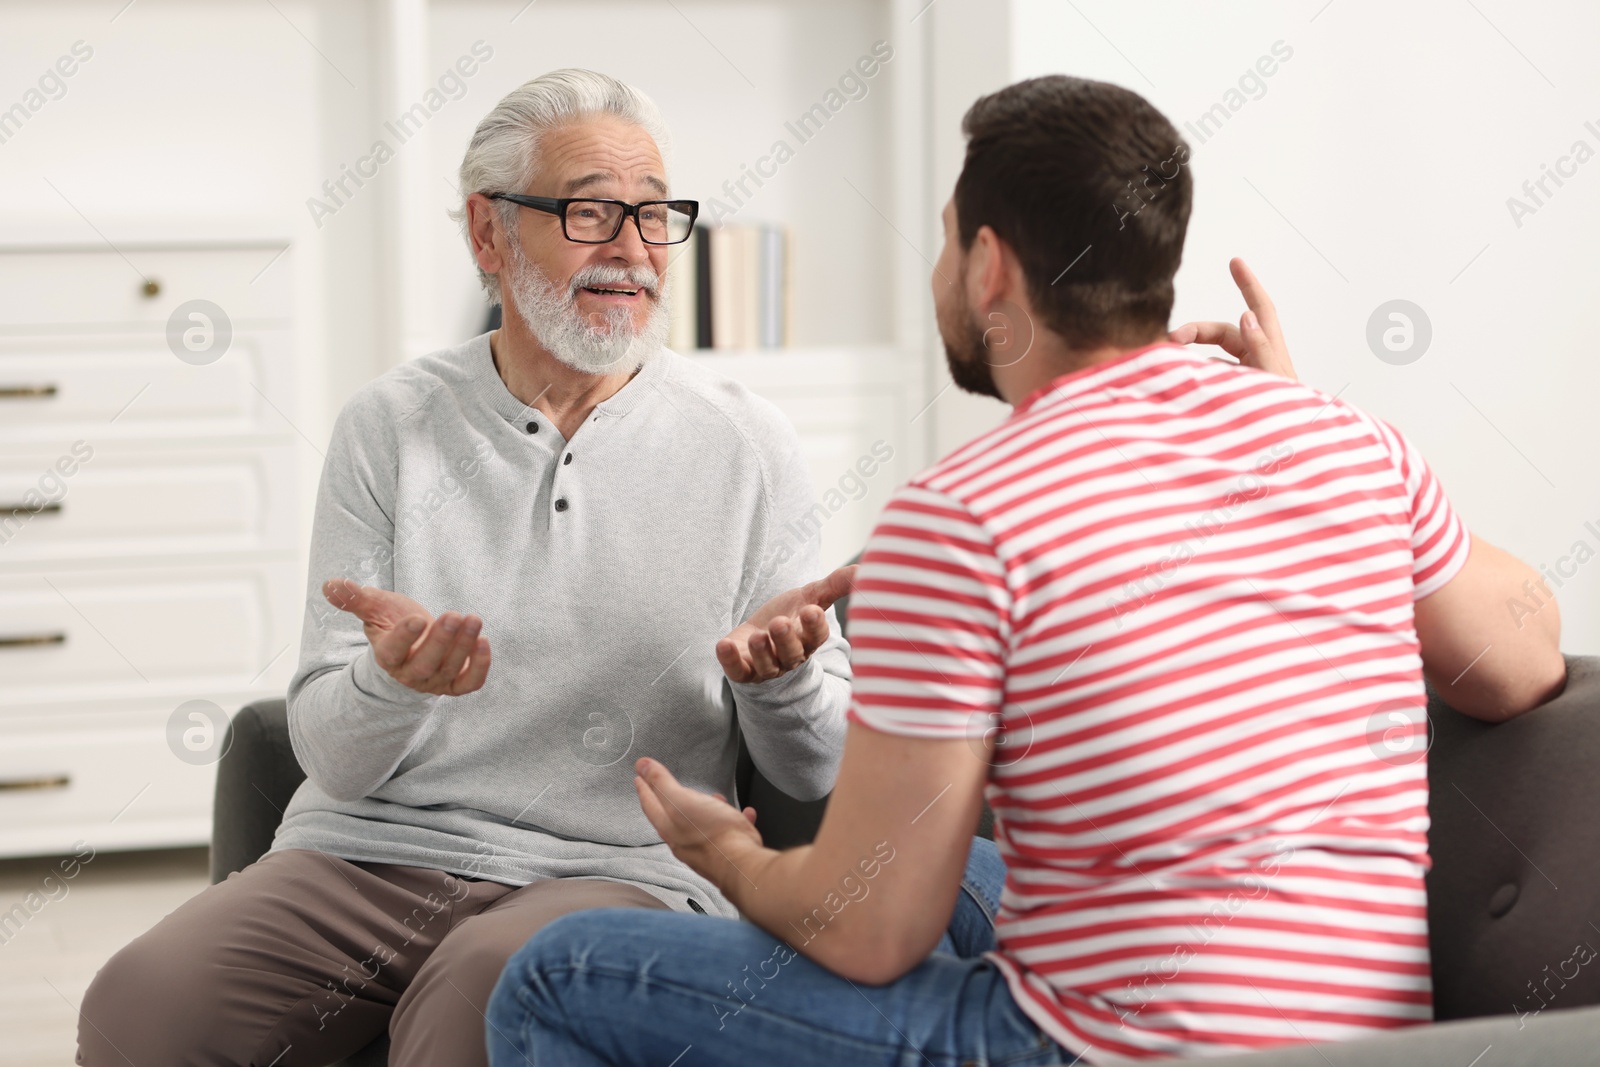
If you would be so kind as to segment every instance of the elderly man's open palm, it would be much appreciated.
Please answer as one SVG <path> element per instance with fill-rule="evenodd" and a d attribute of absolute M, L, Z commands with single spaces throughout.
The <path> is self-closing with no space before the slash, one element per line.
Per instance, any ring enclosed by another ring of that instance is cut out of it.
<path fill-rule="evenodd" d="M 416 601 L 396 592 L 361 585 L 347 578 L 326 580 L 321 591 L 332 605 L 360 617 L 377 663 L 396 680 L 416 691 L 440 695 L 463 695 L 481 688 L 491 664 L 488 638 L 480 636 L 483 621 L 478 616 L 446 611 L 436 619 Z"/>
<path fill-rule="evenodd" d="M 802 665 L 830 637 L 825 611 L 838 600 L 850 593 L 858 565 L 845 565 L 825 577 L 775 596 L 760 607 L 752 616 L 716 644 L 716 656 L 728 678 L 739 683 L 764 682 L 778 677 Z"/>

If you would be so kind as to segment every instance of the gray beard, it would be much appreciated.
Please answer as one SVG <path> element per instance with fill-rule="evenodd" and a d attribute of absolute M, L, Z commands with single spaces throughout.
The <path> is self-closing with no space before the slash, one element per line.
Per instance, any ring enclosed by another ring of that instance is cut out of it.
<path fill-rule="evenodd" d="M 512 241 L 511 293 L 516 310 L 543 347 L 561 363 L 580 372 L 597 375 L 634 373 L 663 347 L 670 330 L 665 286 L 654 270 L 645 265 L 628 269 L 596 263 L 575 273 L 565 292 L 524 256 L 518 242 Z M 605 313 L 603 322 L 592 322 L 576 309 L 576 293 L 581 287 L 623 283 L 656 292 L 655 304 L 645 325 L 635 333 L 632 312 L 626 308 L 613 308 Z"/>

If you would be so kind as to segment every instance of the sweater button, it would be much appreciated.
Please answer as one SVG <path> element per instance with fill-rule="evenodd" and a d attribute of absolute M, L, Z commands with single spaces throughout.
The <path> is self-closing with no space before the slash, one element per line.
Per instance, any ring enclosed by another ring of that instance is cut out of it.
<path fill-rule="evenodd" d="M 573 458 L 571 453 L 567 453 L 564 458 L 563 463 L 565 466 L 571 463 Z"/>
<path fill-rule="evenodd" d="M 526 424 L 526 432 L 530 434 L 537 433 L 538 431 L 538 426 L 537 422 L 531 421 Z"/>
<path fill-rule="evenodd" d="M 556 511 L 561 512 L 567 510 L 568 506 L 568 501 L 564 498 L 555 500 L 554 507 Z"/>

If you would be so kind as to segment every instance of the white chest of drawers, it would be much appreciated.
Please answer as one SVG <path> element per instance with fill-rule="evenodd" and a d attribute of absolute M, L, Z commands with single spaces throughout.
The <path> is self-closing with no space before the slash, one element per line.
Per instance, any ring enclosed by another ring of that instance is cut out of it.
<path fill-rule="evenodd" d="M 301 499 L 296 451 L 308 446 L 294 426 L 296 389 L 291 328 L 290 255 L 279 241 L 185 246 L 0 247 L 0 856 L 71 852 L 80 840 L 96 850 L 199 844 L 209 839 L 211 796 L 220 732 L 179 708 L 203 700 L 230 715 L 249 700 L 281 694 L 295 658 L 304 572 L 297 544 Z M 213 360 L 175 355 L 167 326 L 176 309 L 197 298 L 221 307 L 233 332 L 226 351 Z"/>

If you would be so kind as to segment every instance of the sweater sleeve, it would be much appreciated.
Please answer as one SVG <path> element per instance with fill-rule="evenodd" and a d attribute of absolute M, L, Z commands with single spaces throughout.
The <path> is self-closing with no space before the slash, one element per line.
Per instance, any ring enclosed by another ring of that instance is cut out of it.
<path fill-rule="evenodd" d="M 800 800 L 818 800 L 832 790 L 843 748 L 851 683 L 849 646 L 841 633 L 835 611 L 828 608 L 829 638 L 802 666 L 766 683 L 730 683 L 740 728 L 753 760 L 764 776 L 785 794 Z M 742 589 L 740 623 L 774 596 L 823 576 L 820 561 L 820 524 L 814 513 L 811 482 L 795 430 L 779 415 L 764 450 L 769 474 L 768 507 L 756 524 Z"/>
<path fill-rule="evenodd" d="M 335 422 L 319 486 L 310 550 L 306 609 L 298 667 L 288 689 L 287 709 L 290 738 L 295 755 L 311 780 L 333 799 L 347 801 L 365 797 L 384 783 L 426 730 L 439 697 L 418 692 L 396 681 L 376 662 L 359 618 L 330 605 L 320 590 L 327 579 L 344 576 L 364 585 L 393 590 L 394 523 L 398 462 L 397 417 L 386 408 L 377 382 L 353 395 Z"/>

